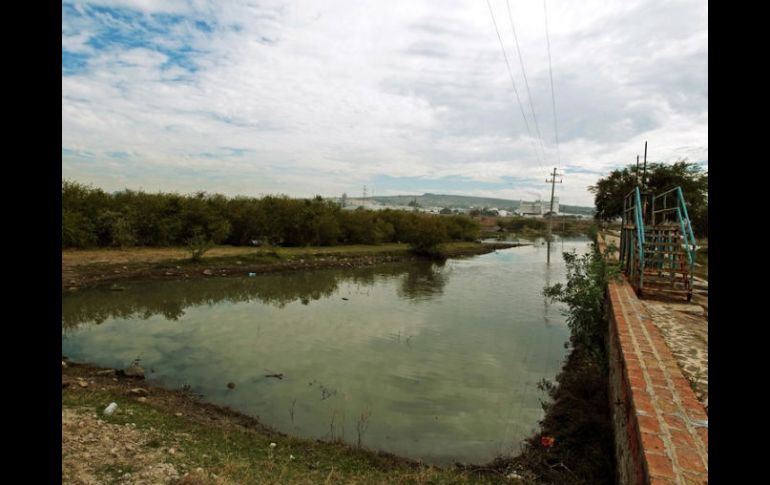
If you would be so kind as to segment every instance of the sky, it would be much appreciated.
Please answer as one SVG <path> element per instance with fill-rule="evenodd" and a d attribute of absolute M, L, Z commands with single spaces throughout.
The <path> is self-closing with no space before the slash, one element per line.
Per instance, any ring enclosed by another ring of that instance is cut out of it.
<path fill-rule="evenodd" d="M 62 3 L 62 176 L 111 191 L 126 189 L 188 193 L 202 190 L 230 195 L 360 196 L 366 184 L 368 195 L 440 193 L 530 200 L 550 196 L 549 172 L 558 167 L 563 182 L 555 187 L 562 204 L 593 206 L 593 195 L 586 189 L 611 170 L 634 163 L 648 141 L 648 162 L 670 163 L 684 158 L 708 168 L 708 6 L 703 0 L 546 1 L 553 89 L 550 82 L 545 10 L 543 0 L 305 1 L 99 0 Z"/>

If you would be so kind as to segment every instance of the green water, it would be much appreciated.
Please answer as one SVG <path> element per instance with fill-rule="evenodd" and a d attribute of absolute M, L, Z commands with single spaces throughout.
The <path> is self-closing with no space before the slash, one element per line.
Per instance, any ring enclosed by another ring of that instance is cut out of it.
<path fill-rule="evenodd" d="M 560 305 L 547 303 L 541 295 L 542 287 L 566 279 L 561 251 L 587 251 L 588 241 L 576 239 L 555 243 L 550 266 L 546 264 L 546 249 L 538 243 L 465 259 L 450 260 L 442 265 L 431 263 L 387 264 L 368 268 L 312 271 L 185 281 L 129 283 L 126 291 L 86 290 L 63 297 L 62 351 L 70 360 L 123 368 L 139 357 L 150 381 L 173 388 L 187 385 L 210 401 L 242 411 L 283 432 L 314 439 L 340 438 L 369 447 L 437 464 L 486 462 L 499 454 L 518 452 L 521 441 L 537 428 L 544 393 L 536 387 L 541 378 L 552 379 L 560 370 L 569 333 Z M 265 375 L 283 373 L 283 380 Z"/>

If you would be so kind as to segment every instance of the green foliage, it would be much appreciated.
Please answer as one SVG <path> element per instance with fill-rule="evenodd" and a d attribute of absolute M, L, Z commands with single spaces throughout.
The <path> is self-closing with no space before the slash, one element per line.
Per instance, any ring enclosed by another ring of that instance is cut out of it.
<path fill-rule="evenodd" d="M 440 256 L 439 244 L 449 241 L 449 236 L 447 232 L 447 228 L 440 218 L 426 216 L 416 224 L 404 240 L 410 244 L 412 251 L 418 254 L 433 256 Z"/>
<path fill-rule="evenodd" d="M 558 284 L 545 288 L 543 292 L 548 298 L 568 304 L 567 322 L 570 328 L 572 349 L 562 370 L 555 380 L 557 384 L 543 380 L 538 387 L 547 393 L 549 400 L 542 404 L 546 415 L 541 422 L 541 432 L 526 440 L 523 453 L 514 460 L 538 476 L 544 483 L 599 484 L 612 484 L 616 482 L 613 430 L 608 392 L 609 384 L 609 370 L 605 342 L 607 320 L 604 313 L 605 287 L 614 270 L 607 267 L 605 259 L 594 246 L 593 251 L 581 257 L 574 253 L 563 253 L 568 272 L 566 285 Z M 544 448 L 540 442 L 542 436 L 554 437 L 553 448 Z"/>
<path fill-rule="evenodd" d="M 481 227 L 479 222 L 469 217 L 462 215 L 455 215 L 445 219 L 448 238 L 452 240 L 473 241 L 477 239 Z"/>
<path fill-rule="evenodd" d="M 598 228 L 597 224 L 593 223 L 595 224 L 590 225 L 587 231 L 587 235 L 594 243 L 598 243 L 597 237 L 598 239 Z"/>
<path fill-rule="evenodd" d="M 424 219 L 432 219 L 437 231 L 451 240 L 474 240 L 478 232 L 478 223 L 465 216 L 428 216 L 414 212 L 387 210 L 383 211 L 349 210 L 343 211 L 340 206 L 318 197 L 311 199 L 292 199 L 285 196 L 269 196 L 261 198 L 241 197 L 228 198 L 222 195 L 201 192 L 190 195 L 167 193 L 149 193 L 127 190 L 110 194 L 83 184 L 62 180 L 62 246 L 67 247 L 192 246 L 200 248 L 217 244 L 250 245 L 254 241 L 271 246 L 330 246 L 340 244 L 379 244 L 411 240 Z"/>
<path fill-rule="evenodd" d="M 604 312 L 605 289 L 609 278 L 613 276 L 615 270 L 607 266 L 605 259 L 594 246 L 594 250 L 581 256 L 573 252 L 562 253 L 567 267 L 567 284 L 558 283 L 545 288 L 542 294 L 552 300 L 568 304 L 567 322 L 571 332 L 571 340 L 573 347 L 579 347 L 600 362 L 606 361 L 604 340 L 606 331 L 606 324 Z"/>
<path fill-rule="evenodd" d="M 199 261 L 205 253 L 215 245 L 212 240 L 205 235 L 201 229 L 197 229 L 187 241 L 187 246 L 191 254 L 191 261 Z"/>
<path fill-rule="evenodd" d="M 700 165 L 681 160 L 672 164 L 652 163 L 647 166 L 646 191 L 657 194 L 662 193 L 677 186 L 681 187 L 696 236 L 707 235 L 708 227 L 708 173 L 703 171 Z M 635 163 L 621 170 L 615 170 L 588 189 L 594 193 L 597 211 L 595 217 L 601 220 L 610 220 L 622 215 L 624 197 L 637 185 L 637 180 L 641 180 L 644 172 L 637 174 Z"/>
<path fill-rule="evenodd" d="M 511 232 L 517 233 L 522 231 L 525 229 L 529 229 L 537 231 L 541 231 L 547 229 L 547 224 L 545 220 L 539 218 L 517 217 L 513 217 L 506 222 L 501 220 L 500 225 L 505 229 Z"/>

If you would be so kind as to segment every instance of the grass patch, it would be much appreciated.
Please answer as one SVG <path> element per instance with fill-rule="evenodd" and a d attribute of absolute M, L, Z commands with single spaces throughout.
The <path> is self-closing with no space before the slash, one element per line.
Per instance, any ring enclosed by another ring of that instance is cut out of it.
<path fill-rule="evenodd" d="M 431 467 L 412 462 L 386 454 L 353 447 L 340 442 L 322 442 L 289 437 L 258 426 L 251 427 L 216 419 L 204 423 L 197 417 L 175 416 L 175 409 L 168 409 L 157 403 L 141 403 L 117 392 L 96 390 L 66 389 L 62 391 L 62 406 L 92 410 L 102 421 L 123 426 L 127 423 L 151 437 L 144 445 L 155 452 L 159 449 L 177 448 L 178 453 L 164 455 L 165 460 L 175 466 L 178 471 L 193 471 L 200 467 L 206 471 L 206 475 L 194 474 L 176 483 L 181 484 L 212 483 L 223 484 L 280 483 L 284 484 L 347 483 L 358 484 L 381 483 L 457 483 L 516 483 L 498 474 Z M 99 471 L 100 475 L 113 478 L 119 477 L 118 468 L 105 465 Z M 115 401 L 118 405 L 118 412 L 111 416 L 103 416 L 102 411 L 106 404 Z M 216 481 L 206 481 L 212 474 L 217 475 Z M 273 450 L 270 443 L 278 444 Z"/>

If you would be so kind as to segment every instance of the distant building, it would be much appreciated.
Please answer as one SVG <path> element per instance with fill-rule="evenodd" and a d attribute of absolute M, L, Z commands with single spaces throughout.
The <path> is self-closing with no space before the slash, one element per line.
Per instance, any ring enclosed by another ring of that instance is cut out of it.
<path fill-rule="evenodd" d="M 550 211 L 550 201 L 537 200 L 533 202 L 520 201 L 519 207 L 516 212 L 520 215 L 527 216 L 542 216 L 546 214 Z M 553 214 L 559 214 L 559 207 L 558 198 L 554 197 Z"/>

